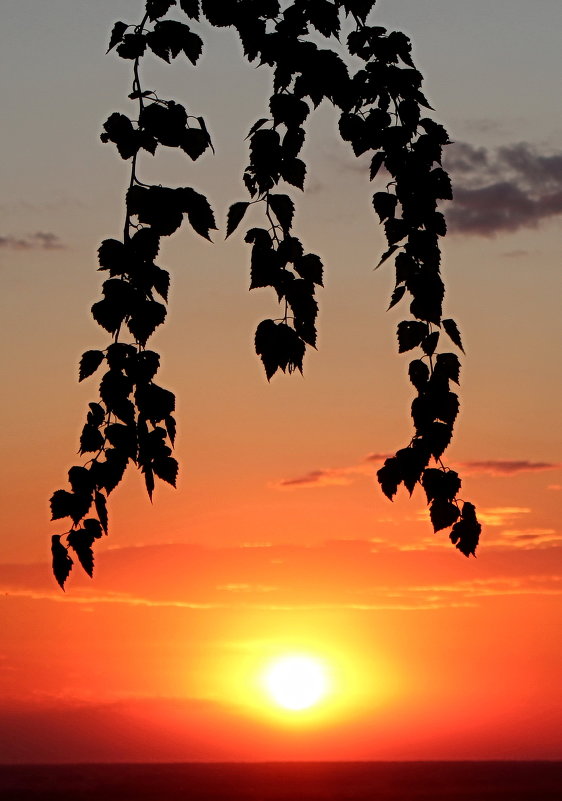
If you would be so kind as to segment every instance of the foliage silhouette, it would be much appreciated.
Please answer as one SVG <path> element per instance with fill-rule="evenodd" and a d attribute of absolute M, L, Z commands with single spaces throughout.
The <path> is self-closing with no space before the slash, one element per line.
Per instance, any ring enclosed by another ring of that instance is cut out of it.
<path fill-rule="evenodd" d="M 236 231 L 251 204 L 262 204 L 264 223 L 247 231 L 243 240 L 251 246 L 250 288 L 272 287 L 281 306 L 280 318 L 261 321 L 255 333 L 255 347 L 269 381 L 277 371 L 302 371 L 307 347 L 316 347 L 317 287 L 323 285 L 323 265 L 319 256 L 308 252 L 293 230 L 296 206 L 289 195 L 277 189 L 282 182 L 303 191 L 307 169 L 300 156 L 306 136 L 305 122 L 325 98 L 339 112 L 339 134 L 357 156 L 370 153 L 370 180 L 381 176 L 385 186 L 373 194 L 372 206 L 384 230 L 388 246 L 377 267 L 394 256 L 396 282 L 389 309 L 409 298 L 409 318 L 397 324 L 398 352 L 422 351 L 409 365 L 409 378 L 417 393 L 410 408 L 415 430 L 410 443 L 386 460 L 377 475 L 382 491 L 391 501 L 402 483 L 411 494 L 418 483 L 425 490 L 434 532 L 451 527 L 450 540 L 466 557 L 476 552 L 480 530 L 473 505 L 458 498 L 462 480 L 440 460 L 451 439 L 460 403 L 449 385 L 459 383 L 460 362 L 456 353 L 437 351 L 445 336 L 464 353 L 455 320 L 442 318 L 444 287 L 440 274 L 440 238 L 446 234 L 446 223 L 437 201 L 452 199 L 451 181 L 441 165 L 442 148 L 450 142 L 446 129 L 424 114 L 431 108 L 421 89 L 422 77 L 412 61 L 410 40 L 404 33 L 366 24 L 377 0 L 295 0 L 284 4 L 269 0 L 147 0 L 140 24 L 114 23 L 107 50 L 132 63 L 132 90 L 129 97 L 138 106 L 135 120 L 115 112 L 104 122 L 100 140 L 113 143 L 122 159 L 131 161 L 123 239 L 105 239 L 98 251 L 99 269 L 108 274 L 91 315 L 113 338 L 107 349 L 85 351 L 79 363 L 80 382 L 106 366 L 99 387 L 99 402 L 90 403 L 79 451 L 88 461 L 69 470 L 70 490 L 56 490 L 51 499 L 52 520 L 71 518 L 64 545 L 59 534 L 52 537 L 53 572 L 62 588 L 73 566 L 70 548 L 90 577 L 93 571 L 93 543 L 108 531 L 107 497 L 118 485 L 130 460 L 141 470 L 151 499 L 157 478 L 175 486 L 179 464 L 172 455 L 176 429 L 174 394 L 155 383 L 160 357 L 145 345 L 165 319 L 170 278 L 168 272 L 155 263 L 161 238 L 172 235 L 185 221 L 206 240 L 216 228 L 214 214 L 205 196 L 190 187 L 175 188 L 143 184 L 136 172 L 141 151 L 154 155 L 160 147 L 181 149 L 193 161 L 214 148 L 204 118 L 190 115 L 182 105 L 141 87 L 140 61 L 148 52 L 167 62 L 182 56 L 195 67 L 204 47 L 203 40 L 192 28 L 202 14 L 211 26 L 235 28 L 247 61 L 271 68 L 274 80 L 267 112 L 249 130 L 249 161 L 242 178 L 250 199 L 233 202 L 227 214 L 226 238 Z M 354 26 L 342 45 L 339 40 L 344 17 Z M 353 73 L 348 65 L 359 60 L 362 66 Z M 314 43 L 320 34 L 327 46 Z M 164 19 L 171 12 L 182 19 Z"/>

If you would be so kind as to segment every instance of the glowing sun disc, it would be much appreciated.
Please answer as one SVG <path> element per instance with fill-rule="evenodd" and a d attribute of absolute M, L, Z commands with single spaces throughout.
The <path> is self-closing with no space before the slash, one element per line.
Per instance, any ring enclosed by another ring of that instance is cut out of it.
<path fill-rule="evenodd" d="M 322 662 L 311 657 L 294 655 L 280 658 L 274 661 L 266 672 L 264 678 L 265 687 L 271 698 L 280 706 L 289 710 L 300 710 L 309 708 L 319 702 L 327 693 L 329 689 L 329 684 L 327 674 Z"/>

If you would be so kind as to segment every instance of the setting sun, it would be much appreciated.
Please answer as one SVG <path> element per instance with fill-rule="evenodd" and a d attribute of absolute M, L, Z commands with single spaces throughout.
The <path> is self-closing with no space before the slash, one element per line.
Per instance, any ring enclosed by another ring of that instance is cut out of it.
<path fill-rule="evenodd" d="M 268 668 L 264 676 L 264 683 L 270 697 L 280 706 L 289 710 L 298 710 L 307 709 L 316 704 L 324 698 L 330 689 L 326 668 L 320 660 L 311 657 L 298 655 L 290 655 L 275 660 Z"/>

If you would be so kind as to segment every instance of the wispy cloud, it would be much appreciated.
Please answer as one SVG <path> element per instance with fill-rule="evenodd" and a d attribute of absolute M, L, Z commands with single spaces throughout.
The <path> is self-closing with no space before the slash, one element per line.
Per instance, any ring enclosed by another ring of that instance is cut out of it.
<path fill-rule="evenodd" d="M 63 249 L 65 246 L 57 235 L 51 232 L 39 232 L 34 233 L 21 236 L 7 235 L 0 235 L 0 248 L 19 250 L 39 249 L 48 250 L 54 250 Z"/>
<path fill-rule="evenodd" d="M 293 489 L 332 486 L 347 486 L 360 476 L 373 476 L 377 466 L 382 464 L 391 454 L 378 452 L 374 452 L 367 455 L 361 463 L 354 465 L 335 468 L 324 468 L 312 470 L 302 475 L 284 479 L 272 484 L 274 488 L 289 488 Z M 528 460 L 484 460 L 462 461 L 453 463 L 464 471 L 465 475 L 486 474 L 497 476 L 507 476 L 525 472 L 537 472 L 562 469 L 562 463 L 532 461 Z"/>
<path fill-rule="evenodd" d="M 562 463 L 544 462 L 535 462 L 527 460 L 484 460 L 480 461 L 463 461 L 456 463 L 467 473 L 473 474 L 484 473 L 494 475 L 511 475 L 523 472 L 539 472 L 560 469 L 562 469 Z"/>
<path fill-rule="evenodd" d="M 518 143 L 491 150 L 483 147 L 477 148 L 467 143 L 459 142 L 451 145 L 446 151 L 444 164 L 453 178 L 454 199 L 446 213 L 450 230 L 465 234 L 492 236 L 500 232 L 513 232 L 525 227 L 535 227 L 543 220 L 562 214 L 562 153 L 543 154 L 528 143 Z"/>

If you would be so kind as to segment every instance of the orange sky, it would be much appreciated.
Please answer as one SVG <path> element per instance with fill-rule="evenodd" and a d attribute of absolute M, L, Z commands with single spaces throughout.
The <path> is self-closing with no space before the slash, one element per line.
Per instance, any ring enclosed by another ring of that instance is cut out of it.
<path fill-rule="evenodd" d="M 0 565 L 0 761 L 336 759 L 562 758 L 561 531 L 562 452 L 560 438 L 560 214 L 515 219 L 511 230 L 453 232 L 444 246 L 448 314 L 459 320 L 468 352 L 462 370 L 461 413 L 448 461 L 463 477 L 463 496 L 476 503 L 485 529 L 477 559 L 467 560 L 431 530 L 422 491 L 387 502 L 373 479 L 383 459 L 410 440 L 408 362 L 396 355 L 395 328 L 400 312 L 384 313 L 393 284 L 391 270 L 372 272 L 384 243 L 368 204 L 372 189 L 334 134 L 335 119 L 323 105 L 314 118 L 308 150 L 309 191 L 297 206 L 299 234 L 326 263 L 326 289 L 320 292 L 319 352 L 305 358 L 305 376 L 276 376 L 268 386 L 251 345 L 255 324 L 277 308 L 270 292 L 247 292 L 249 253 L 240 236 L 211 245 L 183 231 L 166 242 L 161 263 L 173 272 L 169 320 L 152 341 L 163 356 L 162 382 L 178 395 L 178 490 L 158 485 L 151 507 L 138 475 L 131 473 L 110 498 L 111 535 L 97 546 L 94 581 L 75 571 L 62 594 L 47 566 L 50 535 L 63 529 L 48 522 L 48 499 L 74 462 L 85 403 L 96 398 L 96 379 L 75 384 L 80 353 L 108 343 L 87 312 L 100 293 L 94 253 L 101 239 L 119 234 L 126 168 L 97 138 L 102 121 L 115 109 L 126 110 L 127 65 L 102 53 L 114 16 L 136 19 L 139 2 L 100 0 L 95 10 L 64 0 L 49 14 L 30 0 L 8 0 L 5 54 L 11 72 L 0 71 L 6 102 L 6 166 L 1 193 L 0 268 L 3 284 L 3 439 Z M 542 0 L 533 19 L 526 10 L 517 29 L 499 15 L 484 32 L 476 24 L 480 0 L 469 9 L 413 0 L 400 12 L 381 1 L 378 22 L 411 32 L 431 100 L 456 142 L 485 149 L 498 182 L 527 191 L 539 209 L 541 197 L 499 153 L 533 155 L 525 179 L 549 157 L 552 180 L 562 182 L 559 121 L 552 112 L 557 4 Z M 239 176 L 245 157 L 243 137 L 260 112 L 268 75 L 243 66 L 229 37 L 213 33 L 210 38 L 220 56 L 203 61 L 200 79 L 186 66 L 149 65 L 146 76 L 208 120 L 218 154 L 193 165 L 172 155 L 143 167 L 149 180 L 192 186 L 208 194 L 222 228 L 229 203 L 245 198 Z M 257 688 L 260 674 L 273 656 L 303 651 L 326 661 L 334 675 L 334 694 L 305 715 L 279 711 Z M 419 6 L 438 7 L 443 35 L 439 40 Z M 454 36 L 456 91 L 442 71 Z M 524 71 L 514 58 L 528 40 L 536 44 Z M 36 232 L 52 232 L 57 247 L 44 247 Z M 476 34 L 482 64 L 471 72 Z M 529 107 L 522 112 L 520 94 L 525 80 Z M 486 64 L 496 81 L 481 81 Z"/>

